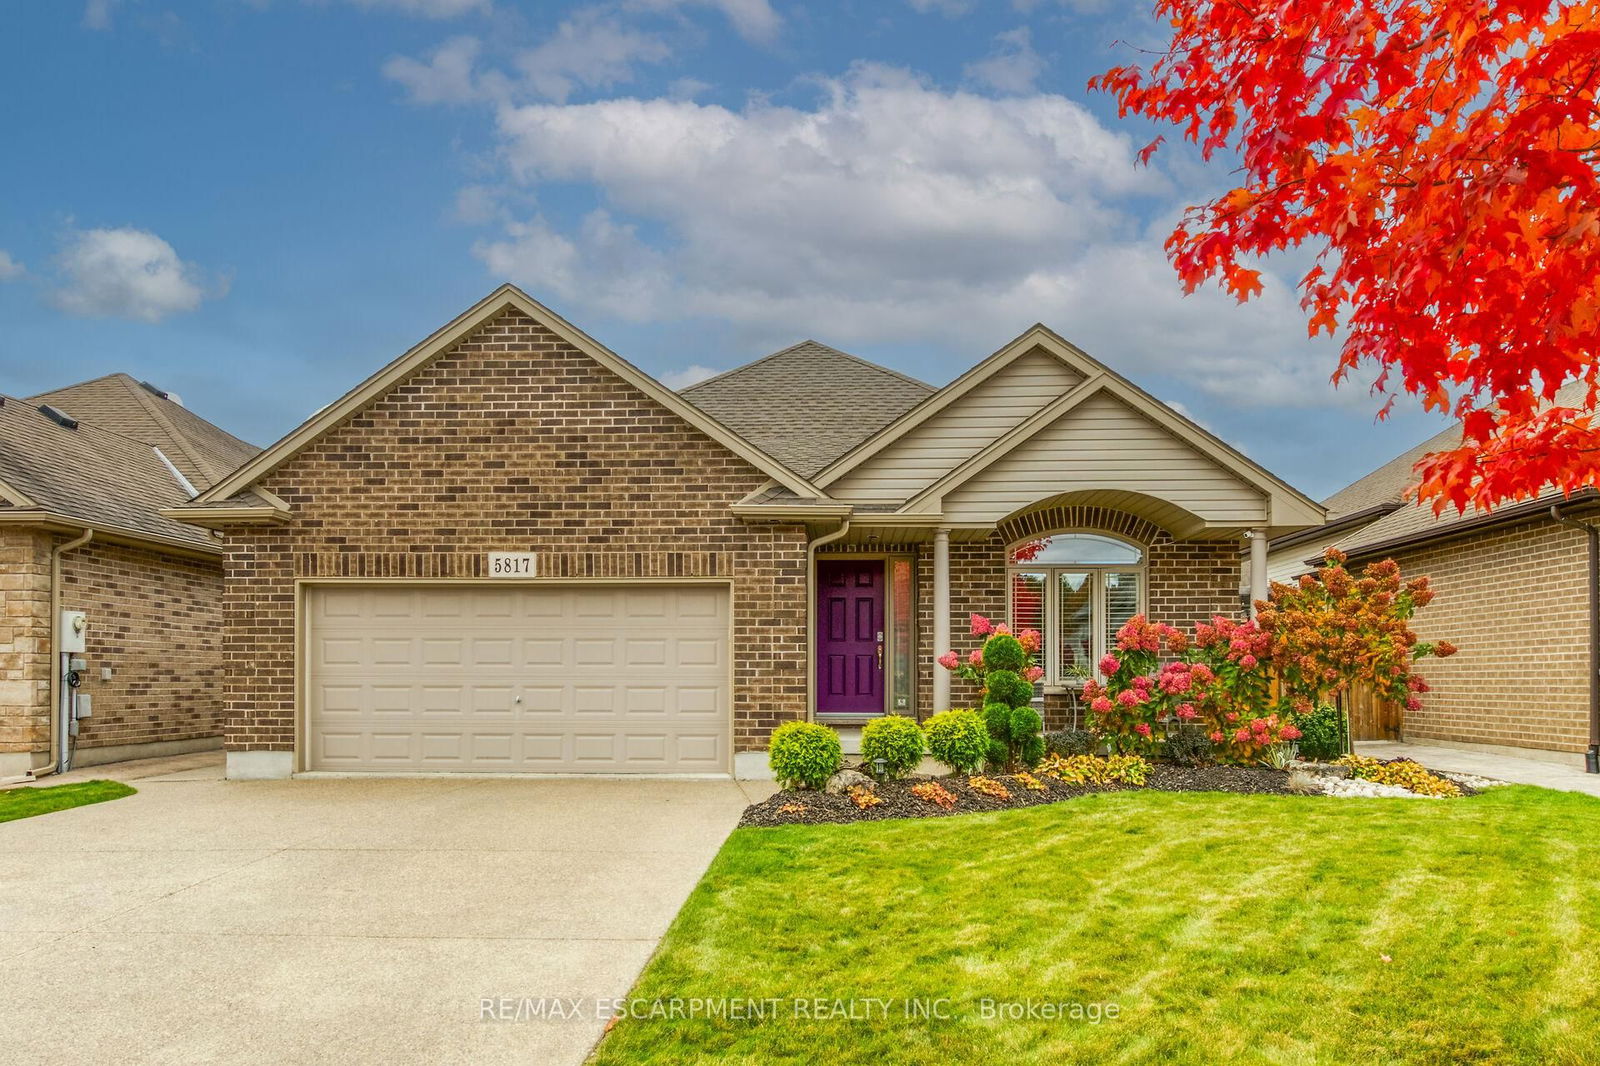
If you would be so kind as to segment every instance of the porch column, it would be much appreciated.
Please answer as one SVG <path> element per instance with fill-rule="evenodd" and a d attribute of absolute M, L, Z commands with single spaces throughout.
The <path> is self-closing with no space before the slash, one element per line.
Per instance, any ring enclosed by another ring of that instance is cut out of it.
<path fill-rule="evenodd" d="M 938 657 L 951 649 L 951 620 L 949 546 L 949 528 L 938 528 L 935 533 L 933 556 L 933 656 Z M 950 708 L 951 673 L 936 664 L 933 671 L 933 712 L 937 713 Z"/>
<path fill-rule="evenodd" d="M 1269 593 L 1268 570 L 1268 542 L 1267 531 L 1263 528 L 1250 530 L 1250 617 L 1256 616 L 1255 600 L 1266 599 Z"/>

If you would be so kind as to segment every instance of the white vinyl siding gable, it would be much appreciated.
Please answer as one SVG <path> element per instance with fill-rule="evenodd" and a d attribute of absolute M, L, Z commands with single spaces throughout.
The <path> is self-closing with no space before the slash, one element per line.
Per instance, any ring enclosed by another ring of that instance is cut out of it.
<path fill-rule="evenodd" d="M 1049 353 L 1036 349 L 1020 357 L 921 424 L 827 488 L 832 497 L 850 502 L 903 503 L 1083 380 L 1080 374 Z"/>
<path fill-rule="evenodd" d="M 1019 509 L 1060 493 L 1092 489 L 1138 492 L 1180 506 L 1209 523 L 1240 525 L 1261 524 L 1266 518 L 1266 499 L 1263 493 L 1112 395 L 1098 395 L 1090 398 L 945 495 L 943 510 L 946 521 L 994 523 Z"/>

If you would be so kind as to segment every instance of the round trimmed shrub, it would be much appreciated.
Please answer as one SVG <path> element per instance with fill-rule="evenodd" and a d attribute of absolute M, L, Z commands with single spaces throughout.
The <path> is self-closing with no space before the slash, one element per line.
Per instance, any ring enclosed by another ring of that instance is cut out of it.
<path fill-rule="evenodd" d="M 952 709 L 937 714 L 928 719 L 924 727 L 928 749 L 933 758 L 960 773 L 973 773 L 979 768 L 989 752 L 990 737 L 982 716 L 976 711 L 964 709 Z"/>
<path fill-rule="evenodd" d="M 1037 733 L 1016 741 L 1017 757 L 1022 764 L 1030 769 L 1037 766 L 1043 760 L 1046 753 L 1046 745 L 1042 735 Z"/>
<path fill-rule="evenodd" d="M 1002 742 L 1010 739 L 1010 728 L 1012 708 L 1009 704 L 990 702 L 983 707 L 983 717 L 986 728 L 991 737 Z"/>
<path fill-rule="evenodd" d="M 1034 687 L 1014 671 L 1006 669 L 996 669 L 988 672 L 985 679 L 987 691 L 986 700 L 990 703 L 1004 704 L 1009 707 L 1022 707 L 1032 702 Z"/>
<path fill-rule="evenodd" d="M 1011 712 L 1010 723 L 1010 736 L 1014 739 L 1023 739 L 1041 732 L 1043 724 L 1042 716 L 1032 706 L 1015 706 Z"/>
<path fill-rule="evenodd" d="M 769 764 L 776 778 L 784 787 L 819 789 L 843 766 L 842 747 L 837 733 L 829 727 L 815 723 L 796 721 L 784 724 L 774 731 L 769 742 Z"/>
<path fill-rule="evenodd" d="M 1017 672 L 1023 669 L 1028 657 L 1017 637 L 1007 634 L 995 634 L 986 640 L 982 649 L 983 666 L 986 671 L 1006 671 Z"/>
<path fill-rule="evenodd" d="M 861 739 L 861 753 L 864 766 L 875 768 L 877 759 L 883 759 L 885 775 L 889 778 L 902 777 L 920 764 L 925 748 L 923 731 L 911 717 L 888 715 L 871 720 L 863 727 Z"/>

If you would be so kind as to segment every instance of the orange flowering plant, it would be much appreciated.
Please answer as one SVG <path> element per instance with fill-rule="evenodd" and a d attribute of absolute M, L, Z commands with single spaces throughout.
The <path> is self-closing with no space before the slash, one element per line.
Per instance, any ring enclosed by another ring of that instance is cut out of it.
<path fill-rule="evenodd" d="M 1302 576 L 1297 585 L 1273 584 L 1269 601 L 1258 602 L 1258 623 L 1270 639 L 1270 655 L 1290 709 L 1302 714 L 1330 701 L 1357 680 L 1370 684 L 1383 696 L 1415 711 L 1429 686 L 1413 668 L 1417 658 L 1451 656 L 1457 649 L 1449 641 L 1423 642 L 1409 625 L 1416 610 L 1429 604 L 1434 594 L 1426 575 L 1403 582 L 1399 567 L 1391 558 L 1367 565 L 1358 579 L 1348 571 L 1345 554 L 1329 548 L 1318 571 Z"/>
<path fill-rule="evenodd" d="M 1426 577 L 1404 582 L 1393 560 L 1370 564 L 1357 579 L 1344 568 L 1345 556 L 1330 549 L 1321 568 L 1295 586 L 1274 584 L 1270 600 L 1259 603 L 1257 619 L 1239 621 L 1220 616 L 1196 625 L 1192 639 L 1174 627 L 1135 616 L 1118 631 L 1115 649 L 1098 663 L 1103 682 L 1090 680 L 1083 689 L 1097 729 L 1117 752 L 1151 750 L 1168 723 L 1199 727 L 1210 737 L 1215 754 L 1226 761 L 1254 762 L 1302 736 L 1293 717 L 1332 699 L 1356 680 L 1367 681 L 1382 694 L 1416 710 L 1427 685 L 1414 669 L 1416 658 L 1452 655 L 1456 649 L 1449 642 L 1423 643 L 1410 627 L 1410 618 L 1433 597 Z"/>

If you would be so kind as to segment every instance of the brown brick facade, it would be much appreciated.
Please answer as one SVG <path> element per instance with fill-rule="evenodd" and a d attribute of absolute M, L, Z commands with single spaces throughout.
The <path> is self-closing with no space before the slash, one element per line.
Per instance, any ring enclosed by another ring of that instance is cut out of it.
<path fill-rule="evenodd" d="M 92 698 L 93 715 L 82 721 L 73 747 L 77 764 L 94 763 L 96 749 L 116 749 L 112 757 L 137 757 L 125 746 L 204 740 L 222 733 L 221 562 L 109 543 L 102 538 L 62 555 L 60 608 L 88 613 L 86 664 L 80 691 Z M 43 766 L 50 748 L 51 604 L 51 548 L 68 537 L 19 529 L 0 533 L 0 592 L 5 618 L 0 624 L 0 757 L 26 754 L 28 766 Z M 111 668 L 112 678 L 101 680 L 101 668 Z M 20 760 L 5 759 L 15 769 Z"/>
<path fill-rule="evenodd" d="M 1583 534 L 1542 517 L 1393 555 L 1406 577 L 1429 575 L 1436 593 L 1434 600 L 1416 615 L 1414 626 L 1424 640 L 1448 639 L 1461 649 L 1449 659 L 1423 661 L 1420 671 L 1434 688 L 1422 697 L 1422 709 L 1404 714 L 1403 735 L 1406 741 L 1440 740 L 1581 753 L 1588 745 L 1587 561 Z"/>
<path fill-rule="evenodd" d="M 87 666 L 80 692 L 93 697 L 93 716 L 81 721 L 75 749 L 86 755 L 91 749 L 216 737 L 222 734 L 221 569 L 218 562 L 168 555 L 122 545 L 93 542 L 62 556 L 62 609 L 86 611 L 89 617 Z M 101 668 L 111 668 L 112 678 L 102 681 Z"/>
<path fill-rule="evenodd" d="M 490 550 L 536 551 L 541 578 L 701 577 L 733 581 L 735 750 L 761 749 L 774 725 L 805 714 L 805 531 L 801 525 L 750 525 L 729 514 L 728 506 L 766 482 L 765 475 L 522 313 L 509 311 L 457 344 L 278 468 L 262 484 L 289 504 L 295 518 L 281 528 L 242 527 L 230 533 L 224 606 L 229 749 L 290 751 L 294 745 L 295 581 L 323 577 L 477 578 Z"/>

